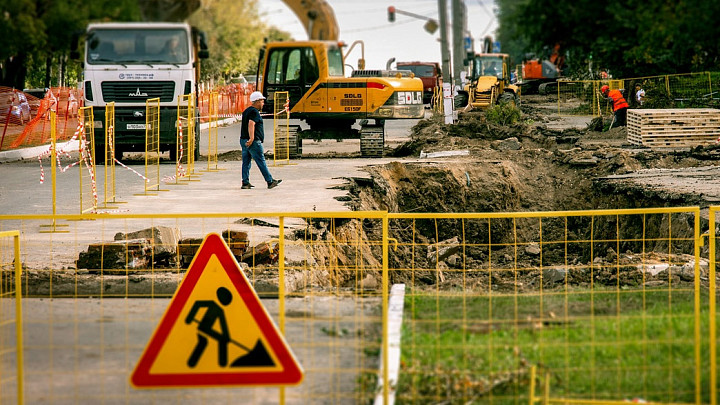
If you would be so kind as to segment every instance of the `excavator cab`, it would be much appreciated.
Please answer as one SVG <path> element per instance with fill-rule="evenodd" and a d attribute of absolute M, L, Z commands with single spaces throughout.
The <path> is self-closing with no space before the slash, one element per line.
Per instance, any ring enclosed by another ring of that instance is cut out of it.
<path fill-rule="evenodd" d="M 266 107 L 268 111 L 273 111 L 274 105 L 274 92 L 289 92 L 289 105 L 291 110 L 306 94 L 321 77 L 321 70 L 312 44 L 300 45 L 288 42 L 284 45 L 270 47 L 262 52 L 259 66 L 265 69 L 261 74 L 263 87 L 263 92 L 267 96 Z M 344 77 L 342 53 L 339 46 L 328 46 L 326 52 L 328 62 L 326 74 L 330 76 Z"/>

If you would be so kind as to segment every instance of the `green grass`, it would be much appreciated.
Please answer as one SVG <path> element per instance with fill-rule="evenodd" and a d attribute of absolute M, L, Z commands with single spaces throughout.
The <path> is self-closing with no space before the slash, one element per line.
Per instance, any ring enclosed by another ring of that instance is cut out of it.
<path fill-rule="evenodd" d="M 410 294 L 406 295 L 402 348 L 402 365 L 398 390 L 398 403 L 490 403 L 494 404 L 527 403 L 530 367 L 536 365 L 540 374 L 549 373 L 552 396 L 620 400 L 637 397 L 660 402 L 694 402 L 695 382 L 694 325 L 694 297 L 692 291 L 596 291 L 592 294 L 588 291 L 528 296 L 498 295 L 466 296 Z M 708 402 L 707 311 L 701 318 L 703 394 Z"/>

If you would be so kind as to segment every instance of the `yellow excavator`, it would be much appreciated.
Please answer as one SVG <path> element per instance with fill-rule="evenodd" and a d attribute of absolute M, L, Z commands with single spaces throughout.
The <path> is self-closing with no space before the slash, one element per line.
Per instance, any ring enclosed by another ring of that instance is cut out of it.
<path fill-rule="evenodd" d="M 301 131 L 299 126 L 292 126 L 287 144 L 279 145 L 288 150 L 291 157 L 301 155 L 302 139 L 360 139 L 361 155 L 367 157 L 382 157 L 384 146 L 384 120 L 420 118 L 424 117 L 423 85 L 421 80 L 408 71 L 370 70 L 354 70 L 349 78 L 345 76 L 342 44 L 333 41 L 268 42 L 260 53 L 258 77 L 262 78 L 260 90 L 267 98 L 266 107 L 273 112 L 274 92 L 288 92 L 290 116 L 306 121 L 310 128 Z M 352 127 L 360 120 L 360 130 Z"/>
<path fill-rule="evenodd" d="M 291 126 L 289 138 L 276 140 L 276 146 L 289 152 L 291 158 L 302 154 L 302 139 L 360 139 L 360 153 L 366 157 L 378 157 L 383 155 L 384 145 L 384 122 L 389 119 L 401 119 L 422 118 L 424 114 L 422 81 L 408 71 L 364 70 L 364 57 L 358 61 L 358 69 L 353 71 L 348 78 L 345 74 L 346 57 L 357 43 L 344 55 L 343 50 L 344 44 L 337 41 L 339 30 L 332 8 L 324 0 L 284 0 L 304 25 L 310 40 L 298 41 L 268 42 L 261 50 L 258 65 L 259 90 L 267 97 L 266 107 L 268 111 L 274 111 L 274 93 L 279 92 L 288 92 L 290 117 L 305 121 L 309 128 L 302 130 L 300 126 Z M 357 120 L 361 129 L 355 129 Z"/>

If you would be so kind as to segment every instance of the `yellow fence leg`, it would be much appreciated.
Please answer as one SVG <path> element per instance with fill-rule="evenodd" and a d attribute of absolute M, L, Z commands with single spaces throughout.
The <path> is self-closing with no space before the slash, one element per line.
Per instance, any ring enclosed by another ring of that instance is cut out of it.
<path fill-rule="evenodd" d="M 709 332 L 710 380 L 710 401 L 711 405 L 718 405 L 718 385 L 717 354 L 717 327 L 716 296 L 717 292 L 716 287 L 716 228 L 715 230 L 717 207 L 711 207 L 709 214 L 709 305 Z M 696 278 L 700 274 L 696 263 Z"/>
<path fill-rule="evenodd" d="M 208 105 L 209 114 L 208 140 L 207 167 L 206 172 L 225 170 L 218 167 L 218 118 L 219 120 L 218 113 L 219 108 L 218 105 L 218 92 L 216 91 L 211 92 Z"/>
<path fill-rule="evenodd" d="M 17 390 L 17 404 L 24 404 L 24 359 L 23 354 L 24 350 L 23 339 L 22 292 L 22 262 L 20 254 L 20 242 L 19 238 L 20 234 L 18 230 L 0 232 L 0 238 L 12 237 L 14 244 L 14 282 L 15 308 L 16 356 Z"/>
<path fill-rule="evenodd" d="M 116 173 L 115 168 L 116 159 L 115 128 L 115 101 L 107 103 L 105 111 L 105 150 L 104 173 L 105 180 L 104 185 L 104 201 L 103 208 L 114 208 L 114 204 L 126 203 L 116 199 Z"/>
<path fill-rule="evenodd" d="M 79 140 L 80 144 L 79 151 L 79 162 L 80 192 L 80 214 L 92 213 L 96 213 L 97 209 L 97 196 L 96 167 L 94 157 L 95 150 L 94 133 L 94 122 L 93 107 L 80 107 L 78 116 L 82 125 L 79 135 Z"/>
<path fill-rule="evenodd" d="M 57 208 L 57 144 L 57 113 L 50 109 L 51 143 L 51 153 L 50 157 L 51 161 L 52 205 L 52 214 L 53 216 L 52 223 L 47 225 L 40 225 L 40 227 L 49 227 L 52 229 L 45 231 L 39 231 L 42 233 L 48 233 L 61 232 L 66 233 L 70 231 L 61 231 L 57 230 L 57 227 L 67 227 L 67 224 L 58 225 L 56 220 Z"/>
<path fill-rule="evenodd" d="M 146 133 L 145 146 L 145 177 L 147 180 L 144 184 L 144 193 L 135 195 L 157 195 L 157 191 L 169 191 L 160 187 L 160 141 L 159 137 L 160 115 L 160 98 L 146 99 L 146 125 L 145 129 Z"/>

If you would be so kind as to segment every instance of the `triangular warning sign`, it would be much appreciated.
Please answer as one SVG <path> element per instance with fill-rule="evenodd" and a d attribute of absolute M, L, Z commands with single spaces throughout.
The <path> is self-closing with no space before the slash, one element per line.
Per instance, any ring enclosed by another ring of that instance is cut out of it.
<path fill-rule="evenodd" d="M 303 377 L 302 370 L 223 239 L 218 234 L 209 234 L 205 238 L 138 363 L 131 377 L 132 385 L 139 388 L 160 387 L 185 387 L 283 385 L 299 384 Z"/>

